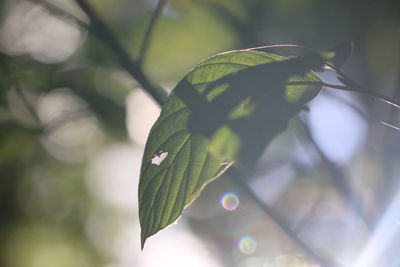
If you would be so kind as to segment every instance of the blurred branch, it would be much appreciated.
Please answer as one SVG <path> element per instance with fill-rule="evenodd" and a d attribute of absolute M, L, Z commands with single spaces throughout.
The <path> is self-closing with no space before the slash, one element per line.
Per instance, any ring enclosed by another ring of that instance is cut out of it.
<path fill-rule="evenodd" d="M 54 4 L 49 2 L 45 0 L 28 0 L 35 3 L 47 9 L 52 14 L 62 18 L 66 18 L 68 20 L 72 20 L 78 24 L 81 27 L 89 31 L 90 30 L 90 26 L 84 21 L 73 15 L 60 8 Z"/>
<path fill-rule="evenodd" d="M 307 226 L 312 219 L 313 216 L 315 216 L 321 204 L 324 199 L 327 189 L 326 185 L 324 184 L 321 190 L 319 190 L 319 192 L 318 196 L 306 213 L 302 218 L 300 222 L 294 227 L 293 231 L 298 234 L 305 226 Z"/>
<path fill-rule="evenodd" d="M 397 78 L 394 89 L 393 96 L 392 98 L 399 99 L 400 97 L 400 76 L 397 76 Z M 390 121 L 394 121 L 398 111 L 397 109 L 392 108 L 389 113 L 388 116 L 387 120 Z M 400 52 L 398 52 L 397 61 L 397 72 L 400 73 Z M 386 130 L 385 137 L 387 137 L 387 132 Z"/>
<path fill-rule="evenodd" d="M 307 255 L 317 263 L 322 266 L 327 267 L 336 267 L 341 266 L 332 259 L 323 258 L 312 250 L 303 240 L 302 241 L 279 214 L 275 209 L 262 201 L 255 193 L 252 189 L 241 177 L 246 177 L 246 175 L 241 173 L 239 169 L 234 166 L 232 166 L 227 172 L 235 184 L 239 185 L 252 200 L 256 203 L 259 208 L 277 224 L 297 245 L 306 252 Z"/>
<path fill-rule="evenodd" d="M 305 138 L 310 142 L 314 149 L 317 153 L 322 161 L 323 168 L 329 172 L 333 185 L 346 202 L 349 202 L 356 214 L 358 214 L 369 230 L 373 229 L 371 221 L 367 216 L 365 212 L 362 208 L 362 204 L 358 195 L 353 188 L 349 181 L 350 180 L 341 168 L 340 168 L 334 163 L 329 159 L 327 158 L 319 146 L 316 142 L 311 133 L 309 127 L 305 127 Z"/>
<path fill-rule="evenodd" d="M 120 63 L 137 82 L 142 86 L 144 90 L 148 92 L 157 103 L 162 106 L 166 99 L 167 95 L 165 91 L 160 87 L 153 84 L 145 75 L 142 71 L 141 66 L 133 61 L 130 56 L 118 41 L 113 34 L 106 25 L 88 3 L 84 0 L 75 0 L 75 1 L 83 11 L 87 15 L 91 22 L 93 29 L 93 31 L 97 36 L 100 39 L 107 45 L 111 48 Z"/>
<path fill-rule="evenodd" d="M 150 44 L 153 31 L 157 22 L 160 17 L 162 11 L 168 0 L 159 0 L 157 7 L 152 16 L 148 27 L 146 31 L 144 39 L 141 45 L 141 47 L 137 61 L 137 64 L 142 65 L 145 59 L 145 57 L 147 53 L 148 48 Z"/>
<path fill-rule="evenodd" d="M 218 2 L 211 0 L 207 1 L 205 6 L 203 2 L 197 1 L 193 3 L 197 3 L 199 7 L 203 8 L 205 7 L 217 17 L 232 29 L 238 37 L 241 43 L 240 47 L 250 47 L 256 44 L 262 43 L 256 34 L 255 26 L 258 23 L 249 23 L 245 20 L 241 19 L 230 12 L 223 6 Z M 244 12 L 249 13 L 249 9 Z"/>
<path fill-rule="evenodd" d="M 140 64 L 135 63 L 130 56 L 118 41 L 113 34 L 100 18 L 91 6 L 84 0 L 74 0 L 91 21 L 91 25 L 86 24 L 85 22 L 61 9 L 55 5 L 45 0 L 28 0 L 43 6 L 50 12 L 67 19 L 75 21 L 79 26 L 94 34 L 107 45 L 108 45 L 116 56 L 118 61 L 135 80 L 142 86 L 145 91 L 147 91 L 158 104 L 162 105 L 166 101 L 167 93 L 162 88 L 152 83 L 143 72 Z"/>
<path fill-rule="evenodd" d="M 69 122 L 74 121 L 78 119 L 84 118 L 92 116 L 93 115 L 89 113 L 87 108 L 86 107 L 84 108 L 80 108 L 75 110 L 69 111 L 64 112 L 60 115 L 46 124 L 44 127 L 45 131 L 50 133 L 55 131 L 57 130 Z"/>
<path fill-rule="evenodd" d="M 397 115 L 399 110 L 395 108 L 400 108 L 396 106 L 393 107 L 391 107 L 391 108 L 387 116 L 387 117 L 386 121 L 390 122 L 395 121 L 395 119 Z M 395 85 L 393 94 L 393 98 L 397 98 L 396 99 L 400 98 L 400 76 L 397 76 L 397 79 Z M 393 149 L 390 143 L 391 142 L 385 142 L 386 145 L 385 150 L 389 153 L 384 153 L 390 157 L 388 158 L 390 158 L 394 156 L 392 151 L 393 151 Z M 387 130 L 384 133 L 383 140 L 387 140 L 390 138 L 389 129 L 385 129 Z M 380 121 L 380 123 L 393 129 L 398 130 L 399 130 L 399 128 L 384 122 Z M 397 62 L 397 68 L 399 74 L 400 68 L 400 52 L 398 53 Z M 385 168 L 386 171 L 389 168 Z M 387 162 L 391 162 L 389 161 L 384 161 Z"/>
<path fill-rule="evenodd" d="M 382 174 L 380 186 L 379 186 L 374 190 L 373 201 L 382 209 L 377 209 L 375 215 L 376 218 L 382 218 L 385 214 L 386 205 L 390 202 L 398 187 L 398 177 L 395 171 L 398 165 L 399 154 L 398 151 L 398 139 L 393 134 L 394 129 L 397 137 L 398 135 L 399 128 L 390 124 L 397 121 L 399 109 L 395 107 L 390 107 L 389 111 L 386 115 L 385 121 L 390 122 L 386 123 L 380 120 L 380 124 L 387 126 L 383 129 L 383 133 L 380 137 L 378 144 L 381 144 L 381 150 L 380 157 L 382 169 Z M 392 96 L 395 98 L 400 98 L 400 75 L 398 75 L 394 85 Z M 397 73 L 400 73 L 400 51 L 398 48 L 397 53 Z M 398 42 L 398 47 L 400 46 L 400 42 Z"/>
<path fill-rule="evenodd" d="M 18 96 L 21 100 L 31 116 L 39 128 L 41 126 L 41 122 L 39 117 L 38 116 L 36 111 L 32 105 L 27 98 L 25 94 L 18 84 L 17 82 L 15 85 L 15 90 Z"/>

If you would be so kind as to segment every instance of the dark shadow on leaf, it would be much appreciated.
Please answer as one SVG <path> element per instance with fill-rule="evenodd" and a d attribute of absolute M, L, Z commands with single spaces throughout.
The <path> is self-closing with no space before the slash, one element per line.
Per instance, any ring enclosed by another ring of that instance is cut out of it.
<path fill-rule="evenodd" d="M 298 101 L 294 103 L 289 103 L 285 92 L 286 84 L 291 77 L 304 75 L 311 70 L 320 69 L 323 65 L 325 60 L 317 53 L 296 58 L 253 66 L 225 76 L 210 83 L 204 88 L 193 85 L 185 78 L 175 89 L 174 93 L 188 106 L 190 113 L 187 124 L 189 132 L 193 134 L 201 134 L 211 139 L 216 138 L 216 134 L 222 127 L 226 127 L 236 135 L 240 141 L 240 145 L 234 156 L 239 163 L 247 167 L 251 167 L 255 163 L 270 141 L 274 137 L 285 129 L 290 118 L 302 108 L 304 101 Z M 216 90 L 223 91 L 214 96 Z M 238 115 L 235 117 L 235 110 L 239 110 Z M 242 112 L 240 115 L 240 105 L 242 105 Z"/>
<path fill-rule="evenodd" d="M 316 54 L 290 59 L 262 52 L 242 50 L 219 54 L 198 64 L 175 88 L 163 108 L 161 114 L 150 133 L 143 158 L 139 188 L 139 213 L 142 230 L 142 247 L 147 238 L 177 220 L 185 207 L 198 196 L 205 185 L 219 177 L 234 163 L 240 168 L 251 168 L 272 139 L 285 129 L 290 118 L 301 109 L 303 105 L 313 98 L 320 90 L 320 86 L 299 85 L 286 86 L 288 81 L 320 81 L 317 75 L 311 71 L 322 67 L 325 62 L 322 56 Z M 161 162 L 153 161 L 163 153 L 168 153 Z"/>

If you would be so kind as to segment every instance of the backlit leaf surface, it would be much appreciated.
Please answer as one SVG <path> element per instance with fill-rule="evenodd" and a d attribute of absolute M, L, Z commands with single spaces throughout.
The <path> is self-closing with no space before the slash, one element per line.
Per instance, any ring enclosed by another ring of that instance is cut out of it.
<path fill-rule="evenodd" d="M 324 59 L 316 54 L 290 60 L 280 56 L 252 50 L 242 50 L 220 54 L 205 60 L 199 64 L 178 84 L 169 97 L 149 135 L 142 162 L 139 190 L 139 212 L 141 227 L 142 248 L 146 239 L 177 220 L 185 207 L 197 197 L 205 185 L 222 174 L 234 162 L 240 166 L 249 167 L 255 163 L 272 138 L 284 130 L 290 118 L 298 112 L 302 106 L 318 94 L 320 87 L 316 86 L 294 85 L 286 86 L 287 81 L 320 81 L 317 75 L 310 70 L 322 67 Z"/>

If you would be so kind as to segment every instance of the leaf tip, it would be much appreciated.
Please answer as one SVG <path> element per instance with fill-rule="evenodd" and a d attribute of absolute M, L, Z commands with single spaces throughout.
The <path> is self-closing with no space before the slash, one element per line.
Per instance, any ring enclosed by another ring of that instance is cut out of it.
<path fill-rule="evenodd" d="M 335 55 L 333 58 L 329 59 L 331 64 L 333 64 L 334 67 L 339 68 L 345 63 L 352 53 L 354 49 L 354 42 L 352 41 L 346 41 L 341 43 L 340 43 L 329 50 L 330 51 L 335 53 Z"/>
<path fill-rule="evenodd" d="M 147 238 L 143 232 L 142 230 L 141 237 L 141 250 L 143 251 L 145 243 L 147 239 Z"/>

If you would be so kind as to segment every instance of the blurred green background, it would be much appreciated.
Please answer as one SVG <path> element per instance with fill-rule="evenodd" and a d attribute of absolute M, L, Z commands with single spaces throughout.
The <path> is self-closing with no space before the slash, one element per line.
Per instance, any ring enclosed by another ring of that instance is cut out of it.
<path fill-rule="evenodd" d="M 144 251 L 140 251 L 137 198 L 137 188 L 141 157 L 148 132 L 159 112 L 157 105 L 141 90 L 140 86 L 118 63 L 113 52 L 91 32 L 79 25 L 91 23 L 73 0 L 0 0 L 0 267 L 76 267 L 221 266 L 256 267 L 279 266 L 315 266 L 294 243 L 237 188 L 224 177 L 208 186 L 199 199 L 184 214 L 179 223 L 161 232 L 149 240 Z M 289 130 L 276 139 L 248 180 L 262 199 L 275 207 L 301 238 L 320 253 L 337 259 L 346 266 L 398 266 L 400 262 L 400 214 L 398 208 L 400 131 L 383 123 L 400 126 L 399 109 L 377 99 L 330 89 L 325 89 L 290 125 Z M 143 68 L 150 79 L 170 90 L 200 60 L 223 51 L 274 44 L 300 44 L 316 51 L 328 49 L 343 41 L 354 40 L 354 52 L 342 70 L 361 84 L 380 93 L 400 98 L 399 64 L 400 60 L 400 5 L 398 1 L 250 0 L 170 0 L 164 9 L 154 31 Z M 133 59 L 137 58 L 146 28 L 157 5 L 157 0 L 89 0 L 92 5 Z M 329 82 L 338 82 L 330 72 L 323 72 L 320 77 Z"/>

